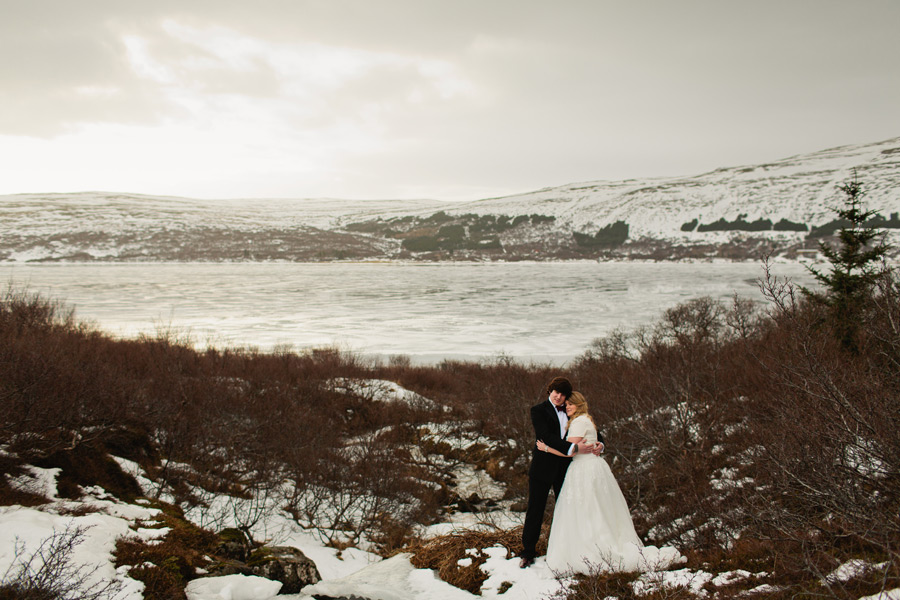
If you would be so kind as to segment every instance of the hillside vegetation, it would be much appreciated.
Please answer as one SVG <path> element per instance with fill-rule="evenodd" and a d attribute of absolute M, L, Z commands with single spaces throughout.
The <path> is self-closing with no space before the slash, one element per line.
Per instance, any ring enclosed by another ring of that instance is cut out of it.
<path fill-rule="evenodd" d="M 458 561 L 471 545 L 502 544 L 517 553 L 518 529 L 424 540 L 420 528 L 461 512 L 475 512 L 485 524 L 502 511 L 522 512 L 527 494 L 527 467 L 533 439 L 527 412 L 557 369 L 499 359 L 476 364 L 450 361 L 434 366 L 413 366 L 400 358 L 383 365 L 332 350 L 263 353 L 244 349 L 196 349 L 175 334 L 118 341 L 75 319 L 63 305 L 24 290 L 8 289 L 0 302 L 1 503 L 36 506 L 48 500 L 8 485 L 28 465 L 59 468 L 59 495 L 77 499 L 84 487 L 99 485 L 119 498 L 132 499 L 146 493 L 110 456 L 139 463 L 164 502 L 172 527 L 164 549 L 120 547 L 119 563 L 139 565 L 149 598 L 175 598 L 186 582 L 217 560 L 215 538 L 225 522 L 213 499 L 225 497 L 252 500 L 237 517 L 245 533 L 276 504 L 305 526 L 319 529 L 337 549 L 363 544 L 387 557 L 403 549 L 453 583 L 475 592 L 483 578 L 476 561 L 464 568 Z M 759 302 L 698 299 L 672 309 L 654 326 L 601 338 L 565 372 L 586 396 L 610 446 L 607 457 L 623 489 L 644 543 L 675 545 L 689 558 L 688 567 L 713 573 L 745 571 L 746 577 L 703 585 L 704 593 L 727 599 L 751 590 L 765 598 L 825 597 L 855 598 L 900 586 L 900 284 L 897 274 L 877 266 L 879 255 L 837 254 L 823 295 L 809 295 L 767 269 Z M 639 593 L 630 585 L 635 575 L 587 576 L 566 592 L 567 598 L 644 597 L 698 597 L 694 588 Z M 460 496 L 457 473 L 467 464 L 502 485 L 502 497 Z M 416 393 L 400 404 L 386 401 L 372 381 L 393 382 Z M 185 510 L 201 511 L 201 527 L 176 526 Z M 858 566 L 849 577 L 828 576 L 853 559 Z M 850 264 L 858 277 L 849 288 L 840 268 Z"/>

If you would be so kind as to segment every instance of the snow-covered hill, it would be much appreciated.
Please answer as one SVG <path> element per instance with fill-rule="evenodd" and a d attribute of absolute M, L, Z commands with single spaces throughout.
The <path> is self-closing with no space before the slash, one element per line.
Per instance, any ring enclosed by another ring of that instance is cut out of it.
<path fill-rule="evenodd" d="M 534 213 L 556 216 L 558 221 L 569 225 L 576 230 L 586 230 L 621 220 L 628 223 L 635 237 L 645 235 L 654 237 L 680 235 L 681 225 L 695 219 L 702 223 L 710 223 L 719 219 L 733 220 L 743 213 L 748 221 L 768 218 L 774 222 L 785 219 L 795 222 L 819 225 L 833 218 L 832 208 L 840 203 L 841 195 L 836 186 L 851 179 L 855 170 L 867 191 L 866 200 L 867 206 L 889 218 L 889 213 L 900 211 L 900 137 L 877 143 L 835 148 L 810 154 L 791 157 L 764 164 L 722 168 L 699 176 L 571 184 L 511 197 L 481 200 L 456 209 L 481 214 L 509 214 Z"/>
<path fill-rule="evenodd" d="M 720 249 L 747 238 L 775 240 L 782 250 L 801 247 L 809 231 L 834 219 L 833 208 L 842 204 L 838 186 L 856 175 L 864 185 L 866 206 L 888 220 L 900 210 L 900 142 L 900 137 L 880 142 L 835 148 L 761 164 L 724 168 L 697 176 L 577 183 L 513 196 L 452 203 L 424 200 L 262 199 L 210 200 L 96 192 L 64 194 L 25 194 L 0 197 L 0 261 L 61 260 L 327 260 L 345 258 L 570 258 L 620 244 L 579 243 L 577 234 L 592 236 L 618 222 L 627 232 L 627 241 L 657 244 L 653 251 L 662 257 L 677 258 L 687 255 L 671 248 L 705 244 L 705 255 L 722 254 Z M 442 224 L 461 226 L 453 241 L 438 237 Z M 409 238 L 419 238 L 427 243 L 403 244 Z M 746 223 L 758 224 L 750 236 Z M 621 251 L 620 256 L 635 256 L 635 252 Z M 535 214 L 544 219 L 522 221 Z M 443 212 L 440 220 L 428 219 Z"/>

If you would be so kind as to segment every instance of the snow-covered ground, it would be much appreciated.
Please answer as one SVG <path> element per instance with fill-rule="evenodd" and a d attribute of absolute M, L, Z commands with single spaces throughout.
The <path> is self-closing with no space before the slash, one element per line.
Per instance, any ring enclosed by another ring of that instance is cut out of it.
<path fill-rule="evenodd" d="M 52 536 L 76 530 L 85 532 L 72 557 L 89 575 L 88 586 L 112 581 L 122 587 L 117 600 L 142 600 L 143 583 L 128 577 L 128 567 L 115 568 L 112 561 L 117 538 L 132 537 L 151 542 L 164 536 L 169 530 L 149 528 L 144 525 L 160 512 L 155 508 L 121 502 L 98 487 L 91 488 L 79 502 L 58 498 L 56 483 L 59 469 L 28 468 L 26 474 L 9 480 L 12 487 L 50 498 L 51 503 L 35 508 L 14 506 L 0 507 L 0 573 L 15 571 L 15 566 L 43 547 Z M 440 580 L 432 569 L 415 569 L 406 553 L 384 560 L 376 554 L 354 547 L 339 550 L 329 546 L 315 529 L 305 528 L 280 509 L 278 499 L 268 498 L 267 518 L 257 523 L 250 532 L 254 538 L 271 544 L 296 547 L 315 563 L 323 581 L 304 589 L 301 594 L 278 597 L 308 600 L 315 594 L 336 597 L 358 597 L 373 600 L 411 600 L 425 598 L 436 600 L 456 600 L 479 597 Z M 541 558 L 528 570 L 518 568 L 518 557 L 508 556 L 505 547 L 480 548 L 489 558 L 482 568 L 489 576 L 482 586 L 481 598 L 511 600 L 549 598 L 570 582 L 555 575 Z M 190 582 L 186 589 L 189 600 L 264 600 L 276 596 L 282 584 L 259 577 L 239 575 L 202 577 Z M 186 517 L 200 526 L 208 526 L 211 518 L 219 529 L 236 525 L 242 512 L 241 504 L 259 506 L 259 499 L 251 501 L 220 495 L 206 507 L 186 511 Z M 380 380 L 335 380 L 334 384 L 383 402 L 430 402 L 395 384 Z M 484 472 L 464 464 L 456 472 L 457 494 L 479 493 L 483 497 L 502 496 L 504 490 Z M 464 512 L 455 514 L 450 521 L 421 529 L 426 538 L 484 526 L 484 517 Z M 163 501 L 175 501 L 152 482 L 135 462 L 116 457 L 121 468 L 136 479 L 148 496 L 160 496 Z M 644 586 L 682 583 L 687 572 L 647 574 Z M 521 523 L 521 517 L 500 510 L 493 516 L 494 526 L 513 528 Z M 428 433 L 448 442 L 455 439 L 438 424 L 425 424 Z M 461 447 L 481 441 L 477 433 L 455 442 Z"/>
<path fill-rule="evenodd" d="M 116 581 L 123 585 L 120 600 L 142 600 L 143 583 L 129 578 L 127 568 L 115 569 L 111 561 L 116 540 L 122 536 L 153 540 L 164 536 L 168 530 L 141 528 L 141 522 L 153 518 L 157 510 L 108 498 L 98 487 L 79 502 L 58 499 L 55 489 L 56 469 L 31 468 L 31 475 L 18 478 L 14 483 L 17 488 L 44 492 L 54 501 L 37 509 L 14 506 L 0 507 L 0 573 L 5 572 L 16 562 L 16 546 L 20 548 L 20 557 L 30 555 L 55 533 L 81 528 L 85 531 L 85 540 L 75 548 L 74 561 L 92 571 L 90 582 Z M 436 600 L 455 600 L 478 597 L 440 580 L 432 570 L 413 568 L 406 553 L 384 560 L 374 554 L 353 548 L 340 551 L 326 546 L 316 534 L 299 526 L 287 514 L 275 512 L 268 521 L 257 526 L 253 534 L 261 539 L 278 539 L 278 544 L 296 547 L 314 561 L 323 579 L 298 595 L 283 595 L 282 598 L 310 599 L 315 594 L 337 597 L 359 597 L 374 600 L 411 600 L 425 598 Z M 565 585 L 565 580 L 559 581 L 540 558 L 531 569 L 519 570 L 517 557 L 506 557 L 505 547 L 484 549 L 490 557 L 483 568 L 490 576 L 483 586 L 481 597 L 522 600 L 548 597 Z M 281 587 L 279 583 L 255 576 L 231 575 L 219 577 L 206 577 L 192 581 L 187 588 L 188 600 L 264 600 L 274 597 Z M 444 533 L 461 525 L 447 525 L 430 529 L 431 533 Z M 94 511 L 82 516 L 65 515 L 77 507 Z"/>
<path fill-rule="evenodd" d="M 442 581 L 433 570 L 414 567 L 407 553 L 385 559 L 365 550 L 366 544 L 339 550 L 328 545 L 315 529 L 303 527 L 281 509 L 278 498 L 266 497 L 266 517 L 251 528 L 253 538 L 274 545 L 296 547 L 314 562 L 323 580 L 305 588 L 298 594 L 277 596 L 284 599 L 311 600 L 314 595 L 379 600 L 463 600 L 481 598 L 489 600 L 540 600 L 557 596 L 575 581 L 552 572 L 542 556 L 529 569 L 520 569 L 516 556 L 508 556 L 505 547 L 471 548 L 470 554 L 488 556 L 481 568 L 488 576 L 477 596 Z M 60 470 L 28 467 L 23 475 L 7 479 L 11 487 L 49 498 L 49 503 L 38 507 L 0 506 L 0 574 L 13 575 L 34 553 L 47 556 L 48 541 L 76 533 L 81 537 L 70 555 L 86 586 L 118 585 L 120 590 L 116 600 L 143 600 L 143 583 L 129 577 L 129 567 L 114 568 L 113 553 L 118 538 L 135 538 L 151 544 L 165 536 L 169 529 L 149 526 L 159 511 L 143 499 L 134 504 L 122 502 L 99 487 L 86 488 L 79 502 L 58 497 L 56 481 Z M 641 595 L 665 588 L 688 588 L 698 597 L 709 596 L 708 586 L 728 586 L 743 580 L 765 578 L 766 574 L 737 570 L 717 574 L 684 567 L 682 557 L 673 563 L 650 569 L 631 584 L 635 594 Z M 230 575 L 195 579 L 185 588 L 188 600 L 269 600 L 278 594 L 282 584 L 261 577 Z M 204 527 L 212 513 L 219 529 L 238 525 L 243 503 L 256 508 L 262 502 L 219 495 L 206 508 L 186 511 L 186 518 Z M 334 383 L 388 402 L 424 401 L 395 383 L 377 380 L 338 380 Z M 823 585 L 840 584 L 873 569 L 882 569 L 886 566 L 855 559 L 845 563 L 823 578 Z M 420 532 L 426 538 L 483 526 L 483 520 L 470 513 L 458 513 L 454 520 L 425 528 Z M 487 496 L 497 485 L 486 474 L 470 467 L 456 473 L 461 494 L 476 488 Z M 173 500 L 155 485 L 134 462 L 117 457 L 117 463 L 137 480 L 147 495 L 161 495 L 162 500 Z M 521 519 L 503 510 L 493 513 L 495 526 L 512 529 Z M 900 600 L 899 588 L 863 600 Z M 770 585 L 761 585 L 745 593 L 750 597 L 776 591 Z M 423 426 L 442 439 L 447 439 L 437 424 Z M 721 481 L 730 481 L 729 473 L 721 472 Z M 459 443 L 477 443 L 478 435 L 473 438 Z"/>
<path fill-rule="evenodd" d="M 85 529 L 85 540 L 76 547 L 74 559 L 93 573 L 88 580 L 99 584 L 111 580 L 122 584 L 119 600 L 142 600 L 143 584 L 128 577 L 128 568 L 115 569 L 111 561 L 116 540 L 125 535 L 151 541 L 166 534 L 166 530 L 140 528 L 140 522 L 154 517 L 155 509 L 103 498 L 103 490 L 95 489 L 79 503 L 58 499 L 38 509 L 14 506 L 0 507 L 0 573 L 5 572 L 15 561 L 16 543 L 26 556 L 38 549 L 42 542 L 54 534 L 77 528 Z M 296 547 L 314 561 L 323 580 L 307 587 L 299 594 L 277 596 L 286 600 L 312 600 L 313 594 L 335 597 L 355 597 L 374 600 L 473 600 L 480 597 L 441 581 L 433 570 L 414 568 L 407 554 L 399 554 L 387 559 L 353 548 L 340 552 L 323 544 L 314 534 L 302 529 L 286 515 L 275 514 L 266 526 L 270 534 L 277 530 L 280 544 Z M 519 569 L 517 557 L 508 557 L 504 547 L 482 549 L 489 558 L 482 568 L 489 576 L 481 588 L 480 598 L 502 600 L 534 600 L 550 598 L 571 584 L 572 580 L 557 577 L 540 557 L 529 569 Z M 189 600 L 268 600 L 276 597 L 282 584 L 261 577 L 238 575 L 202 577 L 189 582 L 186 591 Z M 703 588 L 708 583 L 717 586 L 729 585 L 758 574 L 741 571 L 714 574 L 686 568 L 646 573 L 633 583 L 635 592 L 645 594 L 659 588 L 687 587 L 700 597 L 707 595 Z M 844 581 L 873 566 L 860 560 L 842 565 L 826 578 L 831 582 Z M 54 486 L 55 471 L 33 468 L 31 483 L 50 491 Z M 899 588 L 864 600 L 898 600 L 900 593 Z M 95 511 L 82 516 L 65 515 L 77 504 Z M 761 594 L 772 588 L 762 586 L 752 591 Z"/>
<path fill-rule="evenodd" d="M 75 561 L 92 571 L 91 582 L 116 581 L 122 584 L 121 600 L 142 600 L 143 584 L 128 577 L 128 568 L 115 569 L 111 561 L 116 540 L 122 536 L 153 540 L 164 536 L 168 530 L 141 528 L 141 522 L 152 518 L 157 510 L 108 498 L 98 487 L 78 503 L 57 498 L 55 492 L 56 471 L 32 468 L 32 476 L 17 481 L 16 487 L 48 491 L 54 501 L 38 508 L 0 507 L 0 572 L 4 572 L 16 562 L 15 548 L 18 542 L 22 557 L 30 555 L 55 533 L 82 527 L 86 532 L 84 541 L 78 545 L 74 554 Z M 266 523 L 259 525 L 254 535 L 278 538 L 278 544 L 296 547 L 316 563 L 323 581 L 303 589 L 302 594 L 278 596 L 282 598 L 311 599 L 313 594 L 341 597 L 357 597 L 375 600 L 459 600 L 479 597 L 440 580 L 432 570 L 412 567 L 408 554 L 400 554 L 385 560 L 374 554 L 353 548 L 341 551 L 328 547 L 313 533 L 300 527 L 287 514 L 275 513 Z M 550 597 L 569 581 L 558 579 L 541 558 L 529 569 L 519 569 L 517 557 L 507 557 L 505 547 L 483 549 L 489 558 L 482 568 L 489 576 L 482 588 L 481 599 L 530 600 Z M 260 577 L 230 575 L 195 579 L 187 587 L 188 600 L 265 600 L 275 596 L 282 585 Z M 683 570 L 646 574 L 643 585 L 678 585 L 690 580 L 709 579 Z M 95 511 L 82 516 L 65 515 L 77 506 Z M 432 533 L 444 533 L 455 525 L 431 528 Z"/>

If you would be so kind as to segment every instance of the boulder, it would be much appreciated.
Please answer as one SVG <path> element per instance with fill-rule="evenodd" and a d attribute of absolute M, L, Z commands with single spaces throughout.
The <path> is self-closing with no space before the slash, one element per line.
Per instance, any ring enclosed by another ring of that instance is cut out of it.
<path fill-rule="evenodd" d="M 207 576 L 212 577 L 217 577 L 233 575 L 243 575 L 248 576 L 253 574 L 252 570 L 246 563 L 232 559 L 225 558 L 211 564 L 207 568 Z"/>
<path fill-rule="evenodd" d="M 280 594 L 297 594 L 305 586 L 319 582 L 321 578 L 315 563 L 299 550 L 294 547 L 277 546 L 273 547 L 261 547 L 253 552 L 248 562 L 253 574 L 273 580 L 283 583 Z"/>

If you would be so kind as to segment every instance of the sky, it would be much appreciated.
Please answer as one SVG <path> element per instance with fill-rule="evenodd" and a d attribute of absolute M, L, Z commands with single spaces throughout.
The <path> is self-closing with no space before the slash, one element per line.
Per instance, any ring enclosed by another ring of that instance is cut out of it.
<path fill-rule="evenodd" d="M 876 142 L 900 136 L 900 3 L 896 0 L 628 0 L 152 0 L 0 0 L 0 194 L 105 191 L 204 198 L 304 198 L 477 200 L 584 181 L 695 175 L 723 167 L 760 163 L 844 145 Z"/>

